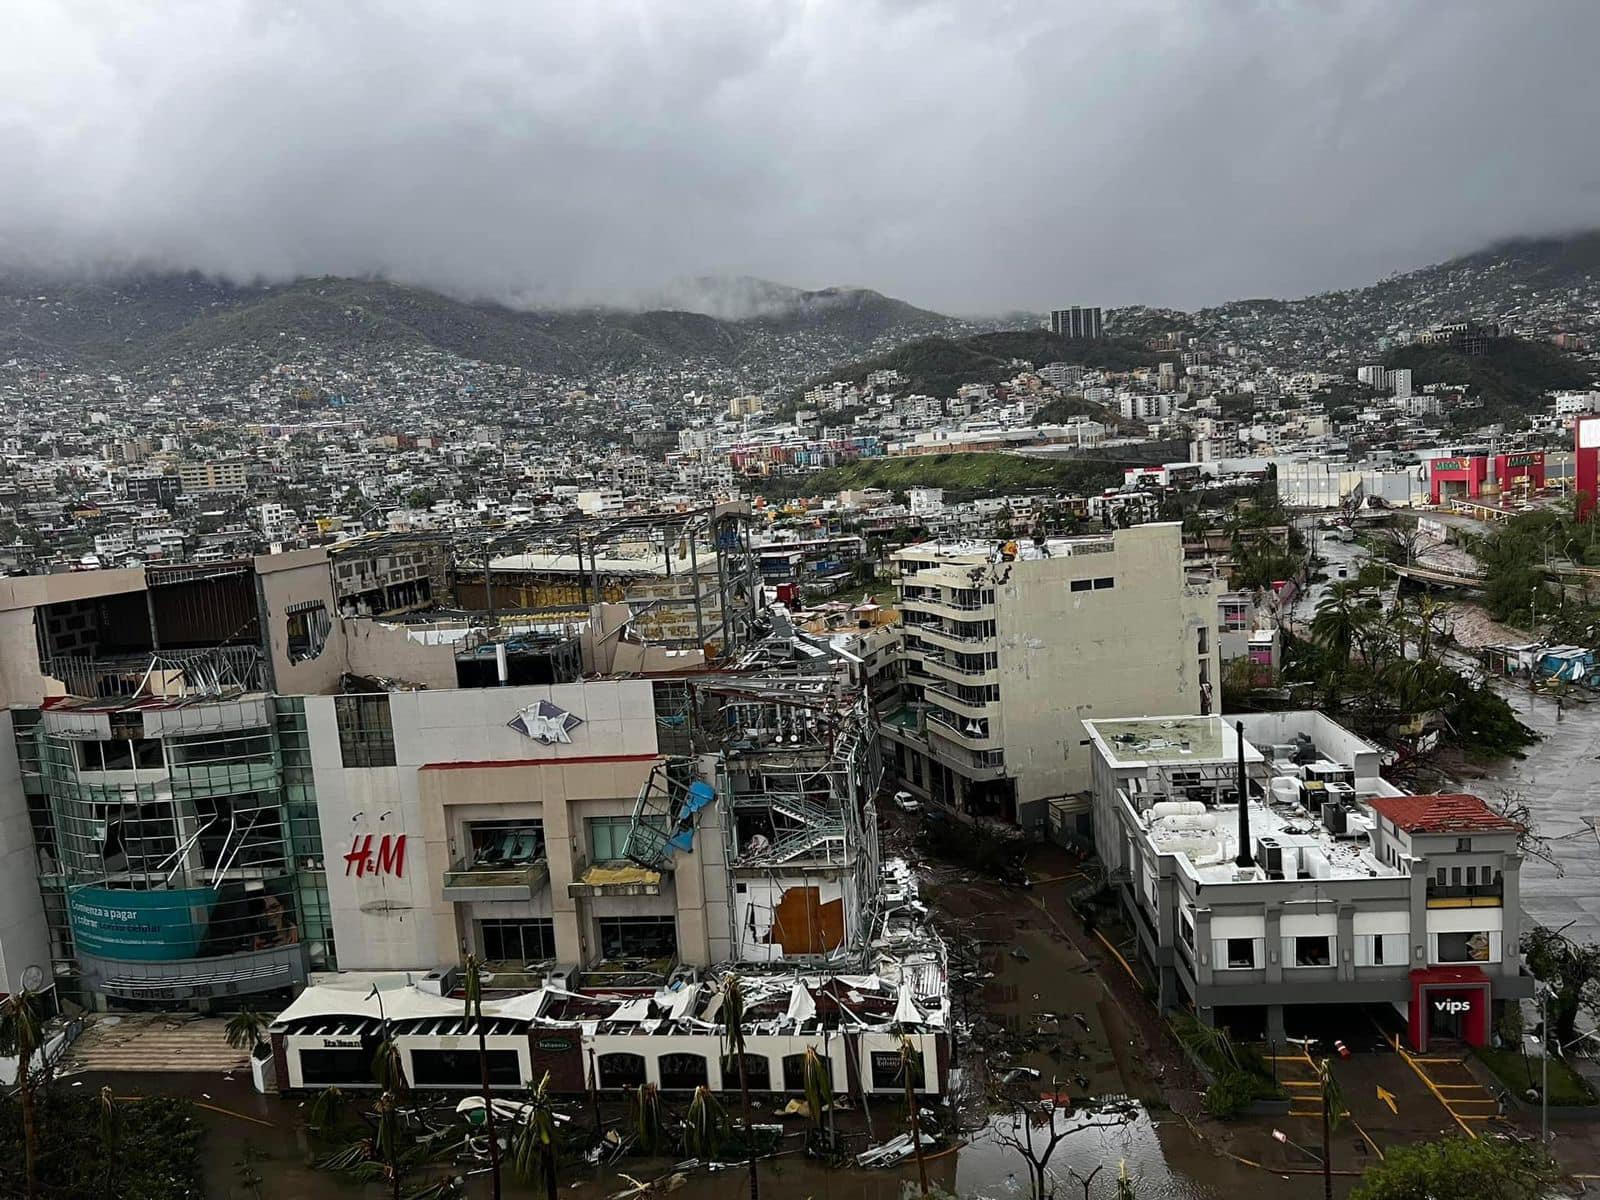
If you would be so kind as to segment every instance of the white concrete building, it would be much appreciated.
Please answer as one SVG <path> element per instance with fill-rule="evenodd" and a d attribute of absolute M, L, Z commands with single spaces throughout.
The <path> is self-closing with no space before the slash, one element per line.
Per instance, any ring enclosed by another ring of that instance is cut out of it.
<path fill-rule="evenodd" d="M 1206 1024 L 1226 1025 L 1246 1039 L 1302 1034 L 1333 1006 L 1364 1008 L 1381 1024 L 1398 1024 L 1418 1051 L 1437 1036 L 1487 1045 L 1494 1010 L 1533 994 L 1533 978 L 1522 969 L 1518 948 L 1521 930 L 1519 829 L 1481 800 L 1465 795 L 1408 796 L 1379 776 L 1379 750 L 1319 712 L 1282 712 L 1229 717 L 1092 720 L 1095 845 L 1137 933 L 1140 953 L 1157 977 L 1161 1007 L 1190 1009 Z"/>
<path fill-rule="evenodd" d="M 1048 804 L 1087 790 L 1092 776 L 1084 723 L 1088 718 L 1175 710 L 1207 713 L 1218 678 L 1216 581 L 1190 582 L 1183 567 L 1179 525 L 1142 525 L 1101 536 L 1022 543 L 1012 557 L 980 544 L 921 544 L 896 551 L 907 706 L 884 720 L 885 762 L 908 788 L 958 812 L 1013 821 L 1029 829 L 1043 828 Z"/>

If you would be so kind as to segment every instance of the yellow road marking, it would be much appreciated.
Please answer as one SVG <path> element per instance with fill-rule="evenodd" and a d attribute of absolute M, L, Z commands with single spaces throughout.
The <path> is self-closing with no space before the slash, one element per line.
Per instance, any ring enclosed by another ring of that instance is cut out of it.
<path fill-rule="evenodd" d="M 1461 1115 L 1457 1113 L 1450 1103 L 1419 1064 L 1421 1060 L 1417 1060 L 1400 1047 L 1396 1038 L 1395 1049 L 1404 1060 L 1466 1134 L 1475 1140 L 1479 1137 L 1476 1132 Z M 1433 1060 L 1437 1061 L 1455 1061 L 1453 1060 Z"/>

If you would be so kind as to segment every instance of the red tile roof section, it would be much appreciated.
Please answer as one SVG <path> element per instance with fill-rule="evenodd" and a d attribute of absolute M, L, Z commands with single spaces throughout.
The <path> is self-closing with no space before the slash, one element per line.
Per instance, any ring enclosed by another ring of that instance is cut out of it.
<path fill-rule="evenodd" d="M 1431 795 L 1412 795 L 1393 797 L 1375 797 L 1369 802 L 1374 811 L 1409 833 L 1447 833 L 1480 831 L 1513 832 L 1521 830 L 1519 825 L 1493 810 L 1481 798 L 1465 793 L 1446 793 Z"/>

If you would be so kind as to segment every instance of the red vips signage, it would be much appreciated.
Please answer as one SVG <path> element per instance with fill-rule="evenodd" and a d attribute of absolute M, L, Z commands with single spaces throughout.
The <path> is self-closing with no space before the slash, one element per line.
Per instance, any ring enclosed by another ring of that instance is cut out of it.
<path fill-rule="evenodd" d="M 407 835 L 383 835 L 376 842 L 373 834 L 357 834 L 353 839 L 351 851 L 344 856 L 347 876 L 353 873 L 358 879 L 369 875 L 386 875 L 403 879 L 405 852 Z"/>

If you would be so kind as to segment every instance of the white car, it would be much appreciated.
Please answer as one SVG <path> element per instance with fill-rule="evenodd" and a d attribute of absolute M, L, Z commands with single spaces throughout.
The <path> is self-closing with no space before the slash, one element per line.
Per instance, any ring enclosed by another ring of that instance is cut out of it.
<path fill-rule="evenodd" d="M 899 791 L 894 794 L 893 801 L 895 807 L 904 812 L 915 812 L 920 811 L 920 801 L 907 791 Z"/>

